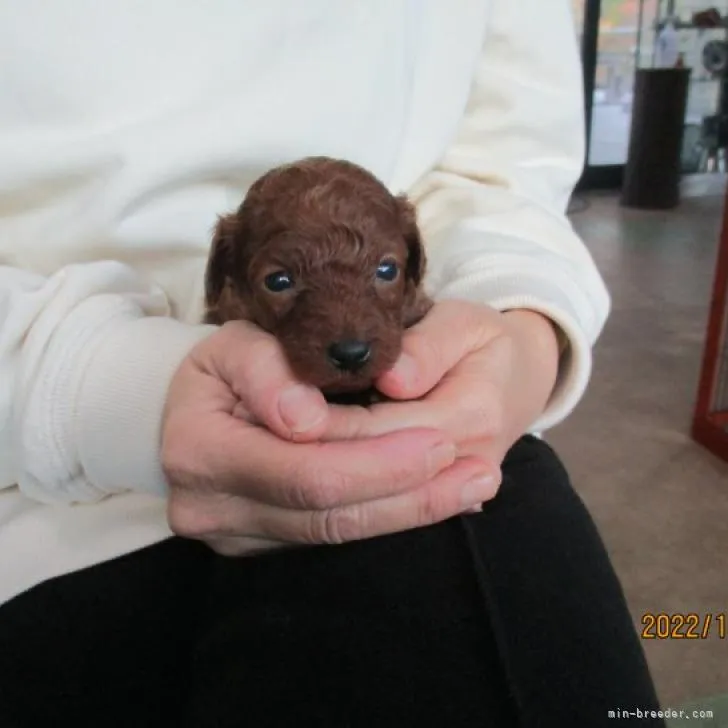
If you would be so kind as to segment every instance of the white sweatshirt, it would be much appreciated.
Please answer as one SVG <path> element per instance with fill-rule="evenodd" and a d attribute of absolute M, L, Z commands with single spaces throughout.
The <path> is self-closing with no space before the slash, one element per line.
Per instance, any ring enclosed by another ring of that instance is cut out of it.
<path fill-rule="evenodd" d="M 609 311 L 609 297 L 591 258 L 565 217 L 565 207 L 582 167 L 584 148 L 581 68 L 568 0 L 247 0 L 63 0 L 0 0 L 0 602 L 48 578 L 106 560 L 170 536 L 164 509 L 165 484 L 158 457 L 161 415 L 167 387 L 179 362 L 211 329 L 200 325 L 204 269 L 214 218 L 238 205 L 251 182 L 270 167 L 312 153 L 348 158 L 375 172 L 394 192 L 408 192 L 417 205 L 430 259 L 428 287 L 435 297 L 467 297 L 499 308 L 528 307 L 545 313 L 561 327 L 569 343 L 553 398 L 534 430 L 543 430 L 564 419 L 580 399 L 590 376 L 591 350 Z"/>

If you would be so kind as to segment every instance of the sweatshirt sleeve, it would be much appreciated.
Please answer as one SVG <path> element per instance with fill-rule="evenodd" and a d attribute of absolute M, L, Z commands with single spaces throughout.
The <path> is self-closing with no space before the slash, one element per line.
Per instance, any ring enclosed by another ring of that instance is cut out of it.
<path fill-rule="evenodd" d="M 585 141 L 582 76 L 574 26 L 567 0 L 493 0 L 469 99 L 459 131 L 438 165 L 417 183 L 411 195 L 428 242 L 429 282 L 435 298 L 460 298 L 486 303 L 499 310 L 526 308 L 543 313 L 553 321 L 561 335 L 563 347 L 557 384 L 544 413 L 531 429 L 540 432 L 562 421 L 580 400 L 591 374 L 591 349 L 603 327 L 610 308 L 610 296 L 582 240 L 577 236 L 565 214 L 569 199 L 583 168 Z"/>
<path fill-rule="evenodd" d="M 14 268 L 0 266 L 0 488 L 16 486 L 32 499 L 50 503 L 92 502 L 118 492 L 131 490 L 164 496 L 165 484 L 159 461 L 160 427 L 167 389 L 176 368 L 191 348 L 210 332 L 210 327 L 185 325 L 172 318 L 163 291 L 147 284 L 128 265 L 107 261 L 67 266 L 48 278 Z"/>

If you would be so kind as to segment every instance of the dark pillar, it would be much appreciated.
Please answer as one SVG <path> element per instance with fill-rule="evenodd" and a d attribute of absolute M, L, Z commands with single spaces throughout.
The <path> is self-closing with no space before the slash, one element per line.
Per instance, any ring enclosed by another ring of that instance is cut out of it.
<path fill-rule="evenodd" d="M 621 201 L 624 206 L 648 209 L 669 209 L 679 204 L 679 188 L 681 169 L 681 153 L 690 73 L 690 69 L 682 68 L 642 69 L 636 71 L 633 108 L 628 158 L 625 170 Z"/>

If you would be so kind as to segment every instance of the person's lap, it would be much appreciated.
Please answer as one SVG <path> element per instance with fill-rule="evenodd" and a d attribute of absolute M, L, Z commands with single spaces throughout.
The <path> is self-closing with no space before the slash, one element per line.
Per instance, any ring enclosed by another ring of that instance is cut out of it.
<path fill-rule="evenodd" d="M 307 724 L 347 726 L 609 725 L 608 710 L 657 707 L 653 687 L 618 583 L 594 526 L 555 455 L 545 443 L 527 436 L 513 447 L 504 465 L 504 481 L 497 498 L 478 513 L 427 528 L 334 547 L 311 547 L 240 559 L 219 558 L 201 544 L 175 539 L 96 567 L 43 584 L 0 608 L 0 717 L 9 712 L 4 725 L 26 728 L 64 723 L 80 726 L 277 726 Z"/>

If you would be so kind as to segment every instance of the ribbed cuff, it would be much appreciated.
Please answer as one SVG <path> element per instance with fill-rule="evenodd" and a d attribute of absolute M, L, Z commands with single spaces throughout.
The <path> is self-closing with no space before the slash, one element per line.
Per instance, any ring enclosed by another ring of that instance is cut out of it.
<path fill-rule="evenodd" d="M 95 342 L 95 350 L 87 366 L 80 388 L 76 408 L 76 427 L 79 458 L 86 480 L 105 494 L 129 490 L 165 496 L 167 488 L 160 461 L 160 444 L 162 417 L 168 388 L 172 378 L 183 359 L 196 344 L 215 330 L 212 326 L 191 326 L 163 316 L 117 321 L 100 342 Z"/>

